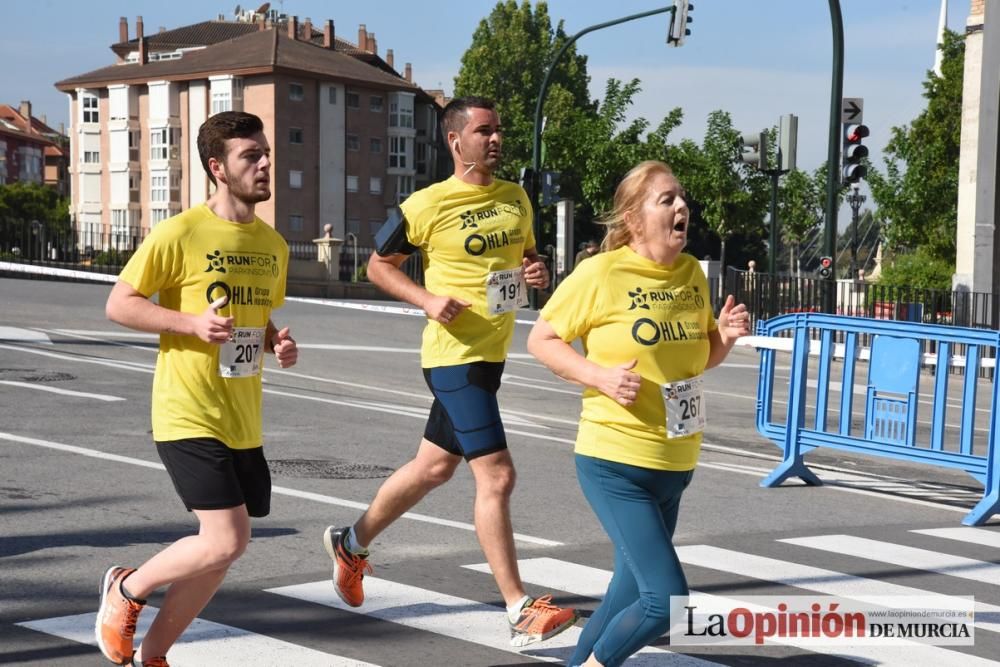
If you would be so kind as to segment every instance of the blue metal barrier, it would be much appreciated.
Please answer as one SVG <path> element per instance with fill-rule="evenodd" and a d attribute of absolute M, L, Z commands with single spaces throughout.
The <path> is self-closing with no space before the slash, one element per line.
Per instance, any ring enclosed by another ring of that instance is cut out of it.
<path fill-rule="evenodd" d="M 997 450 L 996 433 L 1000 386 L 993 372 L 990 403 L 978 410 L 988 412 L 986 435 L 977 437 L 975 430 L 977 419 L 978 367 L 994 365 L 1000 348 L 1000 331 L 812 313 L 797 313 L 758 322 L 757 335 L 781 342 L 780 335 L 792 335 L 790 376 L 785 420 L 774 421 L 776 345 L 762 346 L 756 416 L 758 431 L 784 449 L 782 463 L 760 483 L 765 487 L 777 486 L 790 477 L 800 477 L 807 485 L 822 485 L 821 480 L 805 465 L 804 454 L 821 447 L 923 463 L 965 471 L 985 486 L 983 498 L 963 520 L 964 525 L 981 525 L 1000 509 L 1000 454 Z M 918 439 L 917 423 L 921 368 L 933 365 L 931 404 L 929 433 Z M 961 382 L 961 412 L 958 426 L 947 426 L 949 367 L 964 366 Z M 853 423 L 856 376 L 865 397 L 860 429 Z M 816 386 L 812 420 L 807 420 L 807 395 L 813 382 Z M 839 392 L 839 416 L 831 420 L 831 387 Z M 839 385 L 832 377 L 836 369 L 834 358 L 843 358 Z M 818 355 L 818 363 L 810 366 L 810 354 Z M 867 376 L 859 378 L 867 361 Z M 957 436 L 945 437 L 957 428 Z"/>

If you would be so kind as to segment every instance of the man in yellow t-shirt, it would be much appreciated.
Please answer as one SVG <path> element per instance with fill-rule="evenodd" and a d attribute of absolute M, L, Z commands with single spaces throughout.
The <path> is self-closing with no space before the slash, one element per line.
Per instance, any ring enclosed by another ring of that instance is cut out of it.
<path fill-rule="evenodd" d="M 127 264 L 109 296 L 106 308 L 109 319 L 136 330 L 160 333 L 160 347 L 153 384 L 152 422 L 157 451 L 184 505 L 199 519 L 199 532 L 175 542 L 136 569 L 113 566 L 104 575 L 95 633 L 101 652 L 114 663 L 166 667 L 166 652 L 216 592 L 230 565 L 242 554 L 250 539 L 250 518 L 269 514 L 271 482 L 262 448 L 261 377 L 263 355 L 273 352 L 280 367 L 289 367 L 297 361 L 297 347 L 287 328 L 277 329 L 270 314 L 284 302 L 289 252 L 283 237 L 254 215 L 255 204 L 270 198 L 270 150 L 260 118 L 244 112 L 223 112 L 213 116 L 200 127 L 197 143 L 202 163 L 217 190 L 207 202 L 157 224 Z M 137 650 L 132 646 L 136 620 L 149 593 L 168 585 L 164 602 Z M 149 300 L 158 293 L 158 304 Z"/>
<path fill-rule="evenodd" d="M 364 603 L 363 574 L 370 569 L 367 547 L 374 538 L 433 489 L 449 480 L 463 458 L 468 461 L 476 483 L 475 523 L 478 536 L 507 607 L 512 645 L 521 646 L 547 639 L 576 623 L 576 611 L 553 606 L 548 595 L 534 599 L 526 595 L 518 570 L 509 505 L 515 477 L 496 398 L 518 307 L 527 305 L 527 288 L 546 288 L 549 275 L 535 248 L 530 201 L 521 186 L 494 178 L 502 142 L 500 121 L 492 100 L 470 97 L 453 99 L 443 110 L 442 126 L 456 168 L 448 180 L 415 193 L 402 204 L 402 216 L 391 217 L 379 232 L 368 268 L 368 278 L 392 296 L 422 308 L 429 318 L 423 334 L 422 361 L 425 379 L 435 399 L 416 457 L 397 471 L 380 488 L 369 508 L 351 528 L 327 527 L 323 541 L 334 563 L 334 585 L 339 596 L 352 607 Z M 409 255 L 419 250 L 423 259 L 425 287 L 415 284 L 399 268 Z"/>

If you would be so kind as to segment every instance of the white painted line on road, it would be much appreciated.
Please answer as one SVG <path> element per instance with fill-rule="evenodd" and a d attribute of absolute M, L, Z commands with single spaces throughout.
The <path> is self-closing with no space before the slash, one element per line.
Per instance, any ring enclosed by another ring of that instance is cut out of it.
<path fill-rule="evenodd" d="M 51 339 L 46 335 L 33 330 L 13 327 L 0 326 L 0 341 L 51 344 Z"/>
<path fill-rule="evenodd" d="M 97 282 L 112 283 L 117 282 L 117 275 L 113 275 L 43 266 L 38 266 L 31 264 L 23 264 L 4 261 L 0 261 L 0 271 L 8 271 L 18 273 L 49 275 L 61 277 L 96 281 Z"/>
<path fill-rule="evenodd" d="M 1000 549 L 1000 533 L 995 532 L 986 528 L 972 527 L 964 527 L 958 527 L 931 529 L 913 530 L 910 532 L 936 537 L 996 548 Z"/>
<path fill-rule="evenodd" d="M 328 580 L 269 589 L 268 592 L 398 624 L 421 631 L 473 643 L 496 650 L 527 656 L 547 662 L 561 662 L 568 659 L 579 638 L 580 628 L 573 627 L 539 645 L 520 649 L 511 646 L 506 615 L 503 608 L 430 590 L 377 578 L 365 576 L 365 606 L 358 608 L 350 607 L 341 601 Z M 643 658 L 632 658 L 627 665 L 663 665 L 664 650 L 653 649 Z M 655 660 L 648 659 L 649 654 L 654 654 Z M 694 665 L 700 663 L 675 663 Z"/>
<path fill-rule="evenodd" d="M 52 332 L 64 334 L 70 334 L 84 336 L 99 340 L 119 338 L 128 339 L 135 339 L 155 341 L 159 340 L 159 334 L 134 331 L 122 329 L 106 330 L 91 330 L 69 329 L 58 328 L 56 329 L 51 329 Z"/>
<path fill-rule="evenodd" d="M 809 548 L 853 556 L 884 563 L 947 575 L 993 585 L 1000 585 L 1000 565 L 969 558 L 849 535 L 823 535 L 823 536 L 783 539 L 779 541 Z"/>
<path fill-rule="evenodd" d="M 48 392 L 68 396 L 84 398 L 89 398 L 107 402 L 123 401 L 127 399 L 122 397 L 100 394 L 74 391 L 55 387 L 48 386 L 37 383 L 32 383 L 12 381 L 4 381 L 0 380 L 0 384 Z"/>
<path fill-rule="evenodd" d="M 148 373 L 153 373 L 155 369 L 154 364 L 143 364 L 125 361 L 113 361 L 102 358 L 79 354 L 62 354 L 28 347 L 0 344 L 0 349 L 5 349 L 59 359 L 83 363 L 88 363 L 132 371 Z"/>
<path fill-rule="evenodd" d="M 286 297 L 286 302 L 297 302 L 339 308 L 349 309 L 388 314 L 395 314 L 420 317 L 426 319 L 427 315 L 424 310 L 418 308 L 342 301 L 300 297 Z M 515 322 L 519 324 L 534 324 L 534 320 L 526 320 L 516 319 Z"/>
<path fill-rule="evenodd" d="M 417 348 L 384 347 L 376 346 L 343 345 L 337 344 L 307 343 L 297 343 L 298 349 L 311 349 L 333 351 L 361 351 L 391 353 L 420 354 L 421 350 Z"/>
<path fill-rule="evenodd" d="M 939 647 L 918 644 L 897 646 L 882 646 L 872 645 L 862 648 L 847 646 L 818 646 L 789 639 L 780 640 L 773 638 L 774 643 L 797 647 L 810 652 L 848 658 L 867 664 L 875 664 L 885 667 L 912 667 L 916 665 L 926 665 L 964 667 L 971 665 L 996 665 L 993 661 Z M 550 558 L 534 558 L 518 560 L 522 580 L 527 583 L 555 588 L 583 596 L 602 598 L 612 577 L 610 571 Z M 738 599 L 691 591 L 692 604 L 698 604 L 699 599 L 717 608 L 725 606 L 731 608 L 750 606 Z M 704 660 L 690 656 L 676 655 L 671 658 L 686 658 L 700 662 L 687 664 L 707 664 Z M 487 564 L 465 566 L 478 571 L 490 571 L 480 569 Z M 744 555 L 734 553 L 734 558 Z M 750 610 L 757 610 L 755 604 Z"/>
<path fill-rule="evenodd" d="M 86 448 L 0 432 L 0 439 L 81 455 L 93 458 L 140 466 L 165 472 L 165 467 L 161 464 L 131 457 L 123 456 Z M 272 486 L 272 493 L 332 505 L 355 509 L 363 511 L 368 509 L 369 504 L 280 486 Z M 416 513 L 407 512 L 401 517 L 411 520 L 475 532 L 475 525 Z M 515 539 L 523 542 L 544 546 L 562 546 L 561 542 L 526 535 L 514 532 Z"/>
<path fill-rule="evenodd" d="M 171 667 L 200 667 L 204 665 L 239 665 L 243 667 L 271 667 L 275 665 L 293 665 L 305 667 L 378 667 L 372 664 L 331 654 L 230 626 L 196 618 L 169 651 Z M 21 627 L 96 647 L 94 632 L 96 612 L 17 623 Z M 139 645 L 158 611 L 157 607 L 147 606 L 138 621 L 135 645 Z"/>
<path fill-rule="evenodd" d="M 877 602 L 879 597 L 894 596 L 948 596 L 917 588 L 849 574 L 784 560 L 777 559 L 706 545 L 692 545 L 676 547 L 679 558 L 683 563 L 758 580 L 775 583 L 834 596 Z M 1000 606 L 976 601 L 976 628 L 1000 633 Z"/>

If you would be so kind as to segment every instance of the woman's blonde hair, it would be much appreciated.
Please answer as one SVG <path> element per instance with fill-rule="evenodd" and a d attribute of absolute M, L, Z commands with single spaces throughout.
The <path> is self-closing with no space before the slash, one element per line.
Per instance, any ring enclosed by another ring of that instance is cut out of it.
<path fill-rule="evenodd" d="M 632 232 L 625 220 L 626 212 L 638 210 L 646 194 L 648 182 L 654 176 L 661 174 L 674 177 L 671 168 L 662 161 L 649 160 L 640 163 L 631 169 L 624 177 L 615 191 L 612 210 L 602 216 L 597 222 L 606 226 L 606 232 L 600 247 L 602 252 L 615 250 L 630 243 L 632 239 Z"/>

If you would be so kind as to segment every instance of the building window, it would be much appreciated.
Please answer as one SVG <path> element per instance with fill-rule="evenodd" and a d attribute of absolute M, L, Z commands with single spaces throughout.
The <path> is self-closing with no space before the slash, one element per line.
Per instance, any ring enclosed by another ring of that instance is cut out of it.
<path fill-rule="evenodd" d="M 417 173 L 422 175 L 427 173 L 427 166 L 428 144 L 419 141 L 415 146 L 415 168 Z"/>
<path fill-rule="evenodd" d="M 0 185 L 5 185 L 6 183 L 7 172 L 6 163 L 7 158 L 6 151 L 6 142 L 0 139 Z"/>
<path fill-rule="evenodd" d="M 303 216 L 299 215 L 289 215 L 289 231 L 294 232 L 302 232 L 304 225 L 304 220 Z"/>
<path fill-rule="evenodd" d="M 413 176 L 397 176 L 397 204 L 402 202 L 413 193 L 414 181 Z"/>
<path fill-rule="evenodd" d="M 151 215 L 150 228 L 151 228 L 169 217 L 169 209 L 163 208 L 153 208 L 149 210 Z"/>
<path fill-rule="evenodd" d="M 358 93 L 351 92 L 347 92 L 345 98 L 346 96 L 346 107 L 353 109 L 358 109 L 360 106 L 360 101 Z"/>
<path fill-rule="evenodd" d="M 211 115 L 214 115 L 223 112 L 232 110 L 232 98 L 229 90 L 213 90 L 211 94 L 212 99 L 211 106 Z"/>
<path fill-rule="evenodd" d="M 347 150 L 356 151 L 360 150 L 360 141 L 358 135 L 352 134 L 346 134 L 346 146 Z"/>
<path fill-rule="evenodd" d="M 390 137 L 389 168 L 407 168 L 406 149 L 407 138 L 403 137 L 395 137 Z"/>
<path fill-rule="evenodd" d="M 374 176 L 370 178 L 370 185 L 369 192 L 376 195 L 381 194 L 382 190 L 382 181 L 381 177 Z"/>
<path fill-rule="evenodd" d="M 177 150 L 179 143 L 180 133 L 179 129 L 173 128 L 157 128 L 150 131 L 150 160 L 157 160 L 178 159 Z"/>
<path fill-rule="evenodd" d="M 244 80 L 240 77 L 235 77 L 231 80 L 232 86 L 232 95 L 233 99 L 239 100 L 243 100 L 244 84 Z"/>
<path fill-rule="evenodd" d="M 138 162 L 139 160 L 140 130 L 128 130 L 129 154 L 129 161 Z"/>
<path fill-rule="evenodd" d="M 381 138 L 374 138 L 374 137 L 370 139 L 370 153 L 382 153 L 382 142 Z"/>
<path fill-rule="evenodd" d="M 349 218 L 346 220 L 347 226 L 347 232 L 355 235 L 356 237 L 360 232 L 360 218 Z"/>
<path fill-rule="evenodd" d="M 302 189 L 302 182 L 303 172 L 299 170 L 289 170 L 289 184 L 290 188 L 297 189 Z"/>
<path fill-rule="evenodd" d="M 302 101 L 304 98 L 304 88 L 302 84 L 296 83 L 289 83 L 289 99 L 293 101 Z"/>
<path fill-rule="evenodd" d="M 328 100 L 329 104 L 337 104 L 337 88 L 332 86 L 328 90 Z"/>
<path fill-rule="evenodd" d="M 389 123 L 390 127 L 414 128 L 412 98 L 402 98 L 394 95 L 391 99 L 389 107 Z"/>
<path fill-rule="evenodd" d="M 82 103 L 82 118 L 84 123 L 98 123 L 99 121 L 98 98 L 92 94 L 82 94 L 80 99 Z"/>
<path fill-rule="evenodd" d="M 382 112 L 383 108 L 383 100 L 382 96 L 370 96 L 370 111 L 375 112 Z"/>
<path fill-rule="evenodd" d="M 289 142 L 292 144 L 303 144 L 303 130 L 300 128 L 289 128 Z"/>
<path fill-rule="evenodd" d="M 358 176 L 347 175 L 346 180 L 346 188 L 347 192 L 358 192 Z"/>
<path fill-rule="evenodd" d="M 168 178 L 166 175 L 160 176 L 155 175 L 150 177 L 151 187 L 151 202 L 165 202 L 169 201 L 168 186 Z"/>
<path fill-rule="evenodd" d="M 369 220 L 369 234 L 374 238 L 385 221 L 377 218 L 373 218 Z"/>
<path fill-rule="evenodd" d="M 100 156 L 99 151 L 83 151 L 83 162 L 86 164 L 100 164 Z"/>

